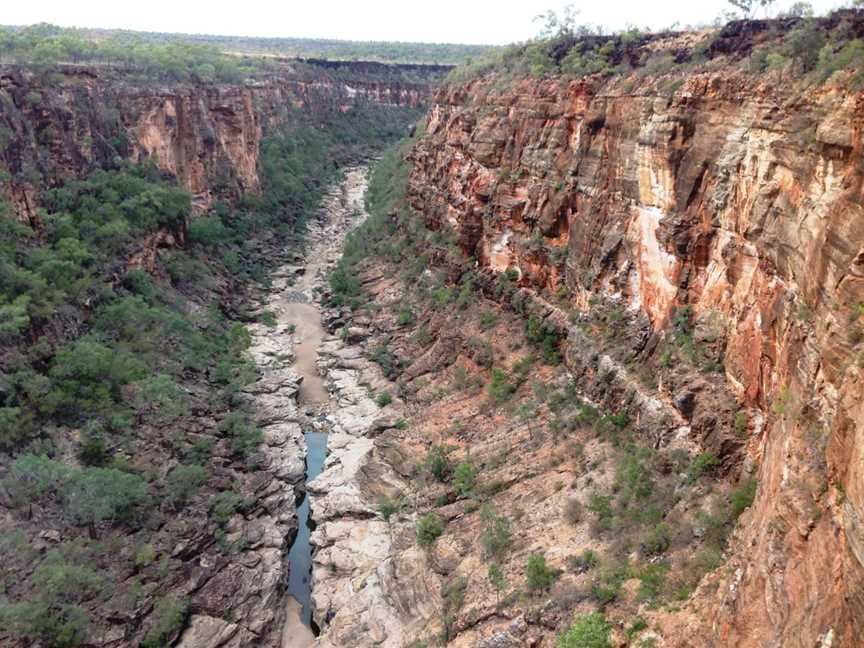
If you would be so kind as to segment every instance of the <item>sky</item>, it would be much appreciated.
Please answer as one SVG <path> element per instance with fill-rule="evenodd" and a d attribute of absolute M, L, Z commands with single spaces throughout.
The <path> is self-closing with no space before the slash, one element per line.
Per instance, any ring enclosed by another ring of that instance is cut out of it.
<path fill-rule="evenodd" d="M 525 40 L 537 34 L 539 26 L 532 18 L 549 9 L 559 9 L 569 3 L 551 0 L 329 0 L 147 0 L 140 2 L 120 0 L 4 0 L 0 15 L 0 24 L 19 25 L 47 22 L 64 26 L 116 28 L 151 31 L 249 36 L 331 38 L 357 40 L 384 40 L 502 44 Z M 580 9 L 579 21 L 616 28 L 632 25 L 657 29 L 677 24 L 681 26 L 707 24 L 732 6 L 725 0 L 667 1 L 657 0 L 597 0 L 572 4 Z M 812 6 L 820 13 L 843 5 L 842 0 L 811 0 Z M 775 10 L 793 5 L 793 0 L 777 0 Z"/>

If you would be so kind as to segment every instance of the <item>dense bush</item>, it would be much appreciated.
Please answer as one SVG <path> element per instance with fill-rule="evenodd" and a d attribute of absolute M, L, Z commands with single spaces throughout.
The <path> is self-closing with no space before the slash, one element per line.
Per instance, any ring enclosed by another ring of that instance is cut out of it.
<path fill-rule="evenodd" d="M 532 316 L 526 321 L 526 336 L 529 342 L 538 348 L 541 353 L 543 360 L 548 364 L 556 364 L 560 363 L 561 359 L 559 348 L 561 340 L 561 334 L 550 325 Z"/>
<path fill-rule="evenodd" d="M 27 599 L 16 603 L 0 602 L 0 616 L 5 630 L 11 632 L 13 636 L 56 648 L 70 648 L 80 645 L 85 641 L 90 624 L 90 618 L 83 604 L 87 600 L 106 594 L 107 588 L 105 576 L 91 567 L 70 562 L 54 549 L 34 570 L 29 582 L 31 594 Z"/>
<path fill-rule="evenodd" d="M 422 547 L 429 547 L 443 534 L 444 528 L 444 522 L 434 513 L 429 513 L 419 519 L 417 526 L 417 536 L 418 544 Z"/>
<path fill-rule="evenodd" d="M 454 471 L 454 475 L 453 484 L 457 491 L 462 496 L 468 496 L 474 489 L 478 472 L 477 468 L 468 459 L 458 464 Z"/>
<path fill-rule="evenodd" d="M 737 519 L 744 511 L 752 505 L 755 498 L 757 486 L 757 481 L 752 479 L 747 481 L 733 492 L 731 496 L 731 511 L 733 518 Z"/>
<path fill-rule="evenodd" d="M 175 507 L 184 505 L 207 480 L 207 472 L 201 465 L 180 465 L 176 467 L 169 473 L 166 481 L 166 485 L 168 490 L 168 500 Z"/>
<path fill-rule="evenodd" d="M 73 474 L 63 488 L 62 498 L 64 511 L 75 523 L 89 525 L 91 532 L 91 537 L 95 537 L 95 525 L 104 520 L 130 521 L 149 501 L 147 484 L 140 477 L 111 468 L 92 467 Z"/>
<path fill-rule="evenodd" d="M 528 558 L 526 566 L 526 584 L 530 590 L 535 591 L 548 589 L 557 578 L 559 573 L 548 566 L 544 555 L 540 554 L 531 554 Z"/>
<path fill-rule="evenodd" d="M 173 596 L 167 596 L 159 600 L 154 611 L 155 620 L 141 644 L 142 648 L 156 648 L 166 645 L 172 634 L 182 628 L 188 613 L 188 602 Z"/>
<path fill-rule="evenodd" d="M 451 471 L 451 466 L 447 454 L 447 448 L 439 445 L 433 445 L 428 452 L 425 460 L 425 464 L 433 476 L 440 482 L 444 482 L 449 478 Z"/>
<path fill-rule="evenodd" d="M 566 632 L 556 639 L 556 648 L 611 648 L 609 637 L 612 628 L 601 613 L 592 613 L 577 617 Z"/>
<path fill-rule="evenodd" d="M 514 390 L 514 386 L 510 383 L 506 372 L 499 368 L 492 368 L 491 379 L 488 385 L 488 390 L 491 401 L 496 404 L 504 403 Z"/>

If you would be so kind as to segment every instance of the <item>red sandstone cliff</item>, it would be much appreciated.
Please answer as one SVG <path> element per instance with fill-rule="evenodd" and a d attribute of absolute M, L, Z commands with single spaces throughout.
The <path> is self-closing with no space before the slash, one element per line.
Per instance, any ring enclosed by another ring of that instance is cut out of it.
<path fill-rule="evenodd" d="M 404 75 L 399 67 L 376 64 L 341 64 L 337 70 L 324 64 L 285 64 L 278 72 L 237 85 L 184 83 L 160 85 L 130 82 L 119 72 L 104 68 L 68 67 L 48 78 L 12 68 L 0 69 L 0 169 L 10 174 L 2 186 L 24 220 L 34 215 L 36 187 L 83 174 L 94 165 L 119 158 L 140 162 L 148 159 L 173 176 L 192 193 L 196 208 L 207 208 L 216 197 L 234 198 L 259 189 L 257 167 L 260 139 L 271 128 L 287 121 L 289 110 L 296 109 L 312 116 L 347 110 L 360 101 L 417 108 L 427 100 L 440 69 L 411 67 Z"/>
<path fill-rule="evenodd" d="M 608 78 L 508 78 L 494 74 L 437 92 L 427 120 L 427 133 L 411 154 L 410 202 L 432 228 L 453 227 L 463 250 L 491 270 L 517 269 L 521 285 L 548 296 L 565 285 L 569 307 L 586 312 L 597 299 L 617 300 L 649 321 L 649 341 L 640 352 L 642 362 L 655 356 L 675 309 L 690 305 L 697 324 L 713 328 L 726 376 L 714 379 L 751 413 L 745 451 L 731 473 L 752 471 L 759 484 L 754 506 L 740 518 L 726 566 L 708 578 L 683 613 L 665 615 L 660 622 L 674 646 L 855 646 L 864 632 L 864 407 L 861 400 L 864 366 L 864 213 L 862 139 L 864 94 L 850 89 L 843 75 L 821 86 L 781 73 L 754 75 L 743 71 L 733 55 L 699 67 L 677 68 L 661 75 L 638 73 Z M 652 44 L 675 51 L 681 42 Z M 664 386 L 661 374 L 660 397 L 673 401 Z M 589 351 L 575 347 L 567 357 Z M 728 431 L 730 421 L 713 422 Z"/>

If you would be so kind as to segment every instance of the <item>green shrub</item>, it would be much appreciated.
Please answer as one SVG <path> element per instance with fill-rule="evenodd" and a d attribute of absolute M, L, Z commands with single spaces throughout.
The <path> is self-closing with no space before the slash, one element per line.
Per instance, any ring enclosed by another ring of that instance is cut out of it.
<path fill-rule="evenodd" d="M 655 556 L 665 553 L 669 548 L 671 543 L 668 525 L 664 523 L 660 523 L 656 525 L 645 535 L 640 543 L 640 549 L 643 555 L 648 556 Z"/>
<path fill-rule="evenodd" d="M 79 472 L 73 473 L 63 488 L 62 501 L 65 513 L 76 523 L 89 525 L 93 537 L 95 524 L 105 520 L 130 521 L 135 514 L 149 503 L 148 485 L 138 476 L 110 468 L 91 467 Z"/>
<path fill-rule="evenodd" d="M 559 364 L 561 360 L 559 349 L 561 340 L 561 336 L 553 326 L 532 316 L 528 318 L 526 325 L 526 336 L 529 342 L 538 348 L 541 352 L 542 357 L 545 363 L 553 365 Z"/>
<path fill-rule="evenodd" d="M 500 606 L 500 599 L 501 593 L 507 586 L 507 581 L 500 567 L 495 564 L 490 564 L 487 571 L 487 578 L 489 582 L 496 591 L 496 611 Z"/>
<path fill-rule="evenodd" d="M 384 520 L 389 524 L 391 517 L 396 514 L 401 510 L 401 503 L 399 500 L 395 500 L 387 496 L 382 496 L 378 501 L 378 510 Z"/>
<path fill-rule="evenodd" d="M 98 597 L 103 599 L 109 594 L 107 578 L 92 567 L 71 562 L 58 550 L 51 550 L 33 572 L 27 589 L 28 599 L 14 603 L 6 601 L 0 602 L 0 618 L 5 630 L 17 638 L 37 641 L 42 645 L 61 648 L 69 648 L 83 644 L 91 621 L 81 603 Z"/>
<path fill-rule="evenodd" d="M 648 624 L 642 617 L 637 617 L 627 629 L 625 632 L 625 636 L 632 641 L 633 638 L 643 631 L 648 628 Z"/>
<path fill-rule="evenodd" d="M 612 565 L 602 570 L 602 571 L 592 584 L 591 589 L 591 596 L 597 601 L 600 606 L 605 606 L 617 599 L 620 593 L 623 583 L 634 575 L 633 571 L 629 564 L 625 560 L 617 564 Z"/>
<path fill-rule="evenodd" d="M 11 464 L 8 475 L 3 482 L 15 501 L 25 504 L 37 501 L 47 494 L 57 491 L 59 487 L 67 482 L 72 473 L 72 469 L 60 462 L 52 460 L 43 455 L 26 454 L 19 457 Z"/>
<path fill-rule="evenodd" d="M 179 465 L 172 470 L 168 475 L 166 480 L 167 494 L 169 502 L 176 507 L 184 505 L 207 480 L 207 472 L 201 465 Z"/>
<path fill-rule="evenodd" d="M 588 510 L 596 516 L 596 528 L 601 531 L 608 530 L 611 526 L 612 521 L 614 517 L 614 511 L 612 507 L 612 496 L 604 496 L 593 492 L 589 497 Z"/>
<path fill-rule="evenodd" d="M 278 322 L 276 315 L 271 311 L 262 311 L 258 316 L 258 321 L 263 324 L 269 328 L 274 328 L 277 326 Z"/>
<path fill-rule="evenodd" d="M 412 310 L 408 307 L 403 307 L 399 312 L 396 322 L 398 326 L 407 326 L 413 323 L 415 318 Z"/>
<path fill-rule="evenodd" d="M 401 363 L 397 356 L 390 351 L 386 344 L 382 344 L 374 349 L 370 355 L 370 359 L 380 365 L 385 376 L 392 381 L 398 378 L 402 368 Z"/>
<path fill-rule="evenodd" d="M 7 304 L 0 303 L 0 336 L 5 335 L 16 335 L 21 333 L 29 328 L 31 321 L 28 309 L 31 299 L 29 295 L 19 295 Z"/>
<path fill-rule="evenodd" d="M 499 404 L 505 401 L 513 392 L 515 388 L 511 385 L 505 372 L 498 368 L 492 369 L 491 379 L 488 388 L 490 398 L 494 403 Z"/>
<path fill-rule="evenodd" d="M 548 589 L 557 578 L 560 573 L 547 566 L 545 556 L 541 554 L 531 554 L 528 558 L 526 566 L 526 583 L 529 589 L 533 591 L 538 591 Z"/>
<path fill-rule="evenodd" d="M 750 479 L 742 486 L 734 490 L 731 495 L 731 511 L 733 519 L 737 519 L 745 510 L 751 506 L 755 498 L 757 487 L 757 483 L 755 479 Z"/>
<path fill-rule="evenodd" d="M 83 338 L 68 348 L 60 351 L 53 360 L 50 371 L 53 388 L 49 401 L 73 420 L 79 419 L 86 414 L 104 414 L 116 408 L 121 400 L 121 388 L 128 383 L 145 377 L 146 369 L 143 363 L 128 353 L 118 349 L 113 349 L 91 338 Z"/>
<path fill-rule="evenodd" d="M 158 601 L 153 612 L 154 620 L 141 644 L 142 648 L 158 648 L 168 644 L 169 639 L 183 627 L 188 613 L 188 602 L 173 596 L 165 596 Z"/>
<path fill-rule="evenodd" d="M 254 425 L 251 421 L 248 413 L 240 410 L 234 410 L 219 425 L 220 431 L 231 440 L 232 450 L 237 454 L 244 457 L 257 450 L 263 439 L 263 434 L 260 428 Z"/>
<path fill-rule="evenodd" d="M 498 316 L 494 312 L 488 311 L 483 311 L 480 315 L 479 322 L 481 330 L 485 331 L 492 328 L 497 324 L 498 320 Z"/>
<path fill-rule="evenodd" d="M 237 493 L 233 491 L 223 491 L 218 493 L 211 499 L 209 508 L 211 516 L 219 526 L 224 526 L 242 506 L 243 502 L 243 498 Z"/>
<path fill-rule="evenodd" d="M 4 449 L 8 451 L 20 445 L 30 437 L 33 431 L 33 417 L 32 413 L 19 407 L 0 407 L 0 448 Z"/>
<path fill-rule="evenodd" d="M 447 456 L 447 449 L 442 446 L 437 445 L 433 445 L 428 452 L 425 461 L 426 465 L 437 481 L 442 482 L 447 480 L 450 474 L 451 469 L 449 460 Z"/>
<path fill-rule="evenodd" d="M 78 458 L 85 466 L 103 466 L 109 462 L 110 456 L 101 426 L 91 426 L 85 433 L 84 441 L 78 451 Z"/>
<path fill-rule="evenodd" d="M 199 245 L 205 247 L 213 247 L 223 242 L 229 237 L 229 233 L 218 216 L 198 217 L 191 221 L 187 227 L 190 242 L 194 245 Z"/>
<path fill-rule="evenodd" d="M 478 471 L 470 461 L 466 460 L 458 464 L 454 471 L 454 479 L 453 484 L 459 494 L 463 496 L 469 495 L 475 487 Z"/>
<path fill-rule="evenodd" d="M 586 549 L 580 555 L 572 556 L 568 559 L 568 565 L 573 572 L 578 573 L 584 573 L 596 567 L 599 563 L 599 557 L 596 552 L 590 549 Z"/>
<path fill-rule="evenodd" d="M 136 403 L 139 409 L 148 411 L 153 420 L 160 423 L 168 423 L 188 413 L 188 408 L 186 396 L 182 389 L 172 377 L 162 372 L 149 377 L 140 383 L 137 396 Z"/>
<path fill-rule="evenodd" d="M 708 473 L 714 468 L 720 464 L 720 460 L 716 456 L 711 453 L 702 453 L 694 458 L 688 470 L 688 482 L 692 484 L 699 480 L 704 474 Z"/>
<path fill-rule="evenodd" d="M 640 585 L 638 595 L 639 599 L 653 604 L 661 595 L 665 584 L 666 576 L 669 570 L 669 566 L 662 564 L 650 564 L 643 568 L 639 575 Z"/>
<path fill-rule="evenodd" d="M 392 403 L 392 398 L 389 392 L 382 392 L 377 395 L 376 399 L 376 403 L 378 407 L 382 408 Z"/>
<path fill-rule="evenodd" d="M 592 613 L 585 615 L 577 616 L 567 631 L 556 639 L 556 648 L 611 648 L 609 637 L 612 628 L 601 613 Z"/>
<path fill-rule="evenodd" d="M 836 72 L 846 69 L 854 69 L 859 70 L 864 62 L 864 40 L 854 39 L 843 44 L 839 47 L 834 43 L 827 43 L 819 52 L 817 66 L 822 79 L 827 80 Z M 861 76 L 859 72 L 853 81 L 853 86 L 861 83 Z"/>
<path fill-rule="evenodd" d="M 141 568 L 146 567 L 153 563 L 156 557 L 156 551 L 152 544 L 147 543 L 141 546 L 135 555 L 134 562 L 137 567 Z"/>
<path fill-rule="evenodd" d="M 749 424 L 749 416 L 745 410 L 739 410 L 735 415 L 733 421 L 733 428 L 739 438 L 743 438 L 746 434 Z"/>
<path fill-rule="evenodd" d="M 444 524 L 440 517 L 431 512 L 420 518 L 417 527 L 417 536 L 418 544 L 422 547 L 429 547 L 443 534 L 444 528 Z"/>
<path fill-rule="evenodd" d="M 651 456 L 651 450 L 630 445 L 624 457 L 619 463 L 616 471 L 615 486 L 619 493 L 620 502 L 628 503 L 634 500 L 641 501 L 650 497 L 655 486 L 651 477 L 652 470 L 648 462 Z"/>

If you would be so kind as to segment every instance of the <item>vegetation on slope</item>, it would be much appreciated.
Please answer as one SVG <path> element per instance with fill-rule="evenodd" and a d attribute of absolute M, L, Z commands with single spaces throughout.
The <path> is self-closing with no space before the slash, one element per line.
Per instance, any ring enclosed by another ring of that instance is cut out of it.
<path fill-rule="evenodd" d="M 607 33 L 601 28 L 577 24 L 575 13 L 561 18 L 551 15 L 543 33 L 534 40 L 494 51 L 452 71 L 447 82 L 460 83 L 493 72 L 507 77 L 560 75 L 566 78 L 630 76 L 657 76 L 676 71 L 712 70 L 722 66 L 728 70 L 731 65 L 747 72 L 763 73 L 769 70 L 781 72 L 793 78 L 804 77 L 811 82 L 824 82 L 837 72 L 854 70 L 853 83 L 857 86 L 864 81 L 861 70 L 864 64 L 864 13 L 856 10 L 840 10 L 826 17 L 814 17 L 812 11 L 801 5 L 786 15 L 773 20 L 734 20 L 721 27 L 687 33 L 678 31 L 647 32 L 632 28 L 616 33 Z"/>

